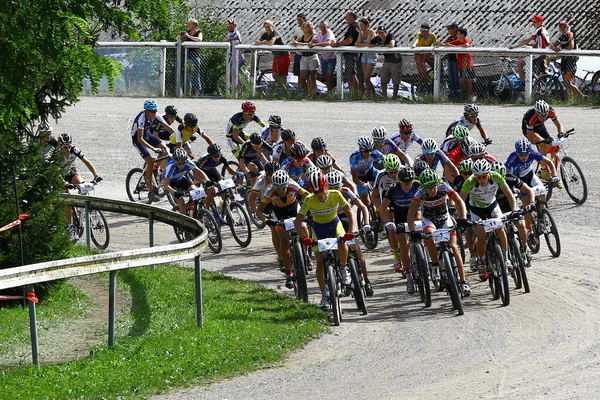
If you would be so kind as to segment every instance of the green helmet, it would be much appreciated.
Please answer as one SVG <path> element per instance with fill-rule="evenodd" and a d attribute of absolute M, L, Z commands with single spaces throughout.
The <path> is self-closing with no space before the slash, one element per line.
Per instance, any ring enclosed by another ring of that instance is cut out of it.
<path fill-rule="evenodd" d="M 469 158 L 461 161 L 458 166 L 459 171 L 462 172 L 472 172 L 473 165 L 473 161 Z"/>
<path fill-rule="evenodd" d="M 458 140 L 462 140 L 470 136 L 470 130 L 465 126 L 461 125 L 457 125 L 453 130 L 453 134 L 454 138 Z"/>
<path fill-rule="evenodd" d="M 419 180 L 421 187 L 427 188 L 435 186 L 439 183 L 440 179 L 436 171 L 432 169 L 428 168 L 427 168 L 420 174 L 419 179 Z"/>
<path fill-rule="evenodd" d="M 383 164 L 386 171 L 395 171 L 399 170 L 401 163 L 400 159 L 396 154 L 390 153 L 385 156 L 383 160 Z"/>
<path fill-rule="evenodd" d="M 496 161 L 497 162 L 492 163 L 492 170 L 497 173 L 501 175 L 503 177 L 505 177 L 507 173 L 507 170 L 504 164 L 500 162 Z"/>

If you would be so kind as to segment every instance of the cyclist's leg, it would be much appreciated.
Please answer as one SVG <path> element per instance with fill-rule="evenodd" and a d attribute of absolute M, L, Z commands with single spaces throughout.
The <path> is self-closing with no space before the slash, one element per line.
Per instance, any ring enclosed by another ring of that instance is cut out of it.
<path fill-rule="evenodd" d="M 438 265 L 438 258 L 437 249 L 435 244 L 431 238 L 430 238 L 426 240 L 425 239 L 425 243 L 429 253 L 433 265 Z M 423 232 L 426 233 L 430 233 L 436 229 L 435 224 L 431 221 L 424 217 L 422 218 Z"/>
<path fill-rule="evenodd" d="M 215 184 L 221 180 L 222 178 L 217 168 L 216 167 L 211 169 L 204 171 L 210 181 Z M 205 201 L 205 205 L 208 210 L 214 198 L 216 191 L 215 187 L 213 186 L 206 191 L 207 195 Z"/>

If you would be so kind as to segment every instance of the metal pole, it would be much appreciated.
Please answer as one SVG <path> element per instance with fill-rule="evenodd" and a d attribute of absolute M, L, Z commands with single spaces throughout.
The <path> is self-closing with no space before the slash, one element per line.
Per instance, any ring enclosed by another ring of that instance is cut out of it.
<path fill-rule="evenodd" d="M 440 89 L 441 83 L 441 58 L 442 54 L 438 53 L 434 53 L 434 84 L 433 93 L 434 101 L 439 102 L 441 97 L 441 93 Z"/>
<path fill-rule="evenodd" d="M 15 199 L 16 213 L 17 220 L 20 220 L 20 213 L 19 200 L 16 175 L 16 167 L 13 166 L 12 170 L 13 176 L 13 183 L 15 195 Z M 21 222 L 18 226 L 19 235 L 20 251 L 20 256 L 21 266 L 25 265 L 24 264 L 24 255 L 23 242 Z"/>
<path fill-rule="evenodd" d="M 256 92 L 257 68 L 258 63 L 257 50 L 253 50 L 252 53 L 252 60 L 251 79 L 252 81 L 250 86 L 251 88 L 250 93 L 250 97 L 254 97 Z M 237 94 L 233 97 L 237 98 Z"/>
<path fill-rule="evenodd" d="M 88 249 L 88 251 L 91 247 L 91 232 L 90 211 L 90 203 L 87 199 L 85 202 L 85 224 L 86 238 L 86 242 Z"/>
<path fill-rule="evenodd" d="M 33 364 L 39 369 L 39 353 L 38 340 L 37 329 L 36 308 L 34 288 L 31 285 L 27 287 L 28 293 L 29 308 L 30 330 L 31 341 L 32 355 Z"/>
<path fill-rule="evenodd" d="M 161 92 L 161 96 L 165 98 L 166 90 L 166 68 L 167 48 L 163 46 L 161 53 L 161 65 L 160 70 Z M 165 40 L 161 40 L 161 43 L 166 42 Z"/>
<path fill-rule="evenodd" d="M 197 309 L 197 323 L 198 327 L 202 327 L 203 319 L 202 291 L 201 263 L 199 254 L 194 258 L 195 264 L 195 294 Z"/>
<path fill-rule="evenodd" d="M 339 52 L 335 54 L 337 59 L 336 66 L 336 71 L 337 77 L 336 82 L 336 86 L 338 97 L 343 100 L 344 96 L 343 89 L 344 78 L 343 80 L 344 60 L 344 53 Z"/>
<path fill-rule="evenodd" d="M 231 90 L 231 68 L 232 58 L 235 50 L 234 49 L 235 47 L 233 42 L 231 42 L 230 47 L 228 50 L 228 55 L 226 65 L 226 76 L 225 83 L 226 81 L 225 93 L 231 95 L 230 88 Z"/>
<path fill-rule="evenodd" d="M 148 219 L 149 223 L 149 245 L 150 247 L 154 247 L 155 245 L 154 232 L 154 212 L 150 211 Z"/>
<path fill-rule="evenodd" d="M 529 105 L 532 101 L 532 92 L 533 60 L 533 56 L 534 55 L 530 54 L 525 57 L 526 62 L 525 69 L 525 103 Z"/>
<path fill-rule="evenodd" d="M 109 313 L 108 342 L 108 346 L 111 347 L 114 345 L 115 335 L 115 314 L 116 292 L 116 271 L 109 271 Z"/>
<path fill-rule="evenodd" d="M 188 77 L 189 73 L 188 68 L 188 50 L 190 50 L 186 47 L 184 47 L 184 67 L 183 72 L 184 70 L 184 76 L 183 95 L 187 97 L 188 93 L 191 95 L 191 90 L 188 90 Z"/>
<path fill-rule="evenodd" d="M 181 97 L 181 71 L 182 67 L 181 62 L 181 41 L 177 41 L 176 44 L 176 72 L 175 95 L 177 98 Z"/>

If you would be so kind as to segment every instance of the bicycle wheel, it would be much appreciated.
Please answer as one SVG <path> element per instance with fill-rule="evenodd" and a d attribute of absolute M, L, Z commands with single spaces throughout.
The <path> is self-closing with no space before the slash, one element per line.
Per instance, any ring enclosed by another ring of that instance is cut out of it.
<path fill-rule="evenodd" d="M 194 218 L 204 225 L 207 230 L 208 236 L 207 235 L 208 245 L 211 250 L 213 254 L 217 254 L 221 252 L 222 248 L 222 238 L 220 229 L 219 225 L 214 217 L 211 212 L 205 209 L 196 207 Z"/>
<path fill-rule="evenodd" d="M 337 293 L 335 278 L 335 273 L 332 265 L 328 263 L 327 268 L 327 289 L 329 293 L 329 300 L 333 316 L 334 325 L 339 326 L 341 322 L 341 310 L 339 301 L 339 297 Z"/>
<path fill-rule="evenodd" d="M 246 197 L 244 204 L 246 208 L 248 214 L 251 220 L 257 228 L 261 229 L 265 228 L 266 224 L 257 217 L 256 213 L 251 207 L 249 202 L 249 198 L 251 193 L 251 190 L 247 190 Z M 260 201 L 260 197 L 257 196 L 256 201 L 257 208 Z"/>
<path fill-rule="evenodd" d="M 185 240 L 184 231 L 179 228 L 175 226 L 173 227 L 176 238 L 181 243 L 183 243 Z"/>
<path fill-rule="evenodd" d="M 360 235 L 361 240 L 367 249 L 371 249 L 371 250 L 376 248 L 378 243 L 378 233 L 372 232 L 368 235 L 362 232 Z M 357 221 L 359 228 L 365 225 L 363 216 L 361 210 L 357 209 Z"/>
<path fill-rule="evenodd" d="M 281 88 L 275 80 L 272 75 L 272 69 L 266 69 L 261 72 L 256 81 L 256 89 L 255 94 L 260 94 L 264 96 L 272 96 L 281 93 Z"/>
<path fill-rule="evenodd" d="M 359 272 L 359 267 L 355 259 L 349 257 L 349 267 L 351 275 L 353 287 L 352 293 L 358 309 L 362 311 L 362 315 L 367 315 L 367 310 L 363 288 L 363 284 Z"/>
<path fill-rule="evenodd" d="M 456 233 L 457 241 L 460 252 L 461 257 L 463 261 L 464 264 L 466 256 L 465 249 L 465 240 L 462 235 L 466 234 L 464 229 L 459 229 Z"/>
<path fill-rule="evenodd" d="M 139 202 L 148 203 L 148 187 L 144 171 L 142 168 L 134 168 L 130 170 L 126 177 L 126 190 L 129 200 L 133 202 Z"/>
<path fill-rule="evenodd" d="M 565 88 L 558 78 L 551 74 L 544 74 L 537 78 L 533 83 L 533 93 L 537 95 L 542 98 L 549 99 L 554 99 L 563 100 L 563 101 L 567 99 L 567 94 Z"/>
<path fill-rule="evenodd" d="M 308 304 L 308 291 L 307 284 L 306 271 L 304 263 L 304 253 L 301 245 L 299 241 L 295 241 L 293 247 L 293 251 L 294 255 L 293 257 L 295 270 L 297 290 L 297 294 L 298 298 Z"/>
<path fill-rule="evenodd" d="M 513 266 L 513 272 L 510 274 L 514 282 L 516 289 L 522 289 L 522 279 L 521 270 L 518 265 L 523 262 L 522 260 L 522 256 L 519 250 L 518 244 L 515 238 L 513 238 L 509 240 L 508 246 L 509 244 L 508 254 L 510 258 L 511 262 Z"/>
<path fill-rule="evenodd" d="M 99 210 L 92 210 L 90 213 L 90 220 L 91 238 L 93 242 L 98 248 L 103 250 L 107 248 L 109 243 L 110 237 L 109 228 L 103 212 Z"/>
<path fill-rule="evenodd" d="M 540 223 L 538 220 L 538 212 L 536 211 L 531 213 L 532 223 L 532 231 L 528 233 L 527 241 L 527 245 L 533 254 L 537 254 L 540 249 L 540 241 L 539 237 L 537 233 L 539 231 L 538 224 Z"/>
<path fill-rule="evenodd" d="M 560 173 L 563 184 L 567 193 L 575 203 L 582 204 L 586 201 L 588 192 L 587 184 L 582 171 L 578 164 L 569 156 L 564 156 L 561 161 Z"/>
<path fill-rule="evenodd" d="M 444 265 L 447 277 L 447 285 L 448 291 L 450 295 L 453 307 L 458 313 L 458 315 L 463 315 L 464 313 L 463 307 L 461 299 L 458 288 L 458 284 L 459 284 L 456 280 L 453 270 L 449 254 L 446 250 L 441 253 L 441 259 Z"/>
<path fill-rule="evenodd" d="M 415 245 L 414 248 L 416 266 L 418 269 L 419 281 L 417 282 L 417 286 L 419 290 L 421 300 L 424 304 L 426 308 L 431 306 L 431 289 L 429 284 L 428 271 L 428 264 L 425 257 L 423 247 L 420 245 Z"/>
<path fill-rule="evenodd" d="M 540 209 L 542 220 L 543 227 L 543 232 L 548 248 L 550 252 L 553 257 L 559 257 L 561 252 L 561 246 L 560 239 L 557 228 L 556 224 L 550 212 L 547 208 Z"/>
<path fill-rule="evenodd" d="M 499 282 L 498 290 L 501 301 L 503 306 L 508 306 L 510 303 L 510 295 L 508 275 L 507 267 L 505 264 L 503 253 L 500 245 L 496 244 L 494 247 L 495 257 L 495 270 L 498 277 L 498 284 Z"/>
<path fill-rule="evenodd" d="M 500 283 L 499 279 L 495 265 L 493 261 L 495 254 L 493 248 L 490 252 L 489 246 L 486 252 L 486 260 L 488 275 L 488 285 L 490 289 L 492 296 L 493 300 L 498 300 L 500 297 Z"/>
<path fill-rule="evenodd" d="M 513 238 L 512 242 L 513 242 L 512 246 L 515 248 L 519 255 L 515 257 L 517 260 L 517 266 L 513 265 L 516 270 L 518 265 L 519 274 L 521 279 L 522 287 L 526 293 L 530 293 L 530 289 L 527 274 L 527 270 L 526 263 L 520 250 L 520 242 L 517 238 Z"/>
<path fill-rule="evenodd" d="M 504 101 L 508 101 L 512 99 L 513 93 L 513 85 L 512 81 L 506 74 L 502 74 L 497 81 L 494 86 L 493 90 L 495 95 L 499 100 Z"/>
<path fill-rule="evenodd" d="M 246 247 L 250 244 L 252 237 L 252 233 L 250 223 L 250 219 L 244 207 L 239 203 L 234 201 L 229 204 L 226 211 L 227 217 L 227 222 L 230 227 L 233 236 L 237 243 L 242 247 Z"/>
<path fill-rule="evenodd" d="M 591 92 L 596 96 L 600 95 L 600 71 L 596 71 L 592 77 L 591 80 Z"/>

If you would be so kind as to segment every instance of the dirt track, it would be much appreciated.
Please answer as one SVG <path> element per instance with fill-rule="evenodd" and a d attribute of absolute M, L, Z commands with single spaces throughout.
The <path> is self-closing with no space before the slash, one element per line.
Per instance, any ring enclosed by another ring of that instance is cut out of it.
<path fill-rule="evenodd" d="M 552 260 L 544 243 L 529 272 L 531 294 L 512 290 L 510 307 L 503 308 L 491 298 L 487 284 L 479 283 L 472 273 L 467 274 L 474 294 L 464 301 L 465 315 L 457 318 L 450 310 L 450 299 L 444 294 L 434 294 L 432 308 L 424 309 L 416 297 L 406 295 L 404 283 L 391 268 L 391 254 L 387 245 L 366 254 L 376 295 L 368 300 L 369 314 L 363 317 L 351 307 L 351 299 L 344 300 L 346 310 L 342 326 L 332 329 L 333 333 L 312 342 L 304 350 L 294 353 L 278 368 L 267 369 L 241 377 L 156 398 L 236 399 L 241 398 L 330 398 L 346 396 L 357 398 L 529 398 L 596 398 L 600 372 L 597 342 L 600 317 L 599 271 L 596 267 L 598 233 L 599 187 L 595 173 L 600 171 L 600 164 L 591 147 L 599 133 L 597 109 L 559 107 L 556 111 L 566 127 L 576 127 L 577 133 L 568 152 L 579 161 L 587 177 L 590 191 L 587 203 L 577 208 L 564 193 L 555 194 L 551 206 L 561 234 L 562 256 Z M 463 111 L 460 105 L 425 105 L 270 101 L 257 103 L 259 116 L 266 120 L 269 114 L 280 114 L 285 126 L 291 128 L 306 142 L 318 135 L 323 137 L 344 168 L 360 134 L 369 134 L 373 125 L 380 124 L 393 133 L 400 118 L 410 118 L 422 137 L 432 137 L 441 142 L 446 126 Z M 130 143 L 131 120 L 141 108 L 144 99 L 114 98 L 85 98 L 69 111 L 55 128 L 56 133 L 69 132 L 105 179 L 95 193 L 99 196 L 126 199 L 124 180 L 129 169 L 141 165 L 141 159 Z M 203 267 L 278 288 L 284 282 L 277 269 L 266 231 L 255 231 L 251 247 L 242 251 L 228 238 L 220 255 L 204 257 Z M 494 143 L 488 150 L 503 161 L 520 135 L 520 119 L 526 107 L 481 106 L 481 119 Z M 161 100 L 158 105 L 176 104 L 180 111 L 197 112 L 204 130 L 225 148 L 224 129 L 229 117 L 239 109 L 240 100 Z M 112 249 L 143 247 L 147 242 L 147 227 L 143 219 L 110 215 Z M 170 227 L 158 226 L 157 245 L 173 242 L 174 236 Z M 314 276 L 310 283 L 313 301 L 318 300 Z M 200 145 L 196 141 L 194 149 L 200 154 Z M 417 149 L 413 146 L 409 153 L 414 156 Z"/>

